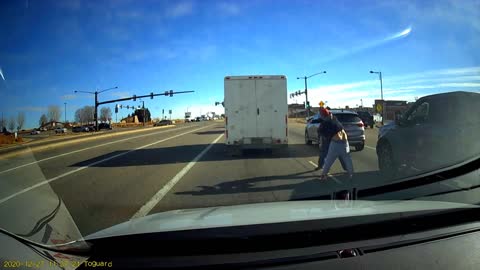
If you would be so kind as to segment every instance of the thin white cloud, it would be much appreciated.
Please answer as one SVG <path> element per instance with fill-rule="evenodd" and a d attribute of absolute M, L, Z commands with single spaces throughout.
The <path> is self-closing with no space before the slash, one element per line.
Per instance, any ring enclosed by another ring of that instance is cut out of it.
<path fill-rule="evenodd" d="M 241 10 L 239 5 L 236 4 L 232 2 L 220 2 L 217 7 L 221 15 L 239 15 Z"/>
<path fill-rule="evenodd" d="M 66 94 L 68 95 L 63 95 L 62 98 L 64 100 L 72 100 L 77 98 L 77 95 L 73 94 Z"/>
<path fill-rule="evenodd" d="M 79 10 L 81 7 L 81 1 L 79 0 L 64 0 L 56 2 L 60 7 L 70 10 L 75 11 Z"/>
<path fill-rule="evenodd" d="M 3 71 L 0 67 L 0 75 L 5 82 L 5 78 L 3 72 Z"/>
<path fill-rule="evenodd" d="M 193 3 L 191 2 L 181 2 L 179 3 L 174 5 L 167 9 L 166 14 L 167 17 L 174 18 L 185 16 L 191 14 L 193 11 Z"/>
<path fill-rule="evenodd" d="M 125 91 L 120 91 L 118 92 L 111 92 L 110 95 L 115 98 L 125 98 L 130 97 L 133 95 L 129 92 Z"/>
<path fill-rule="evenodd" d="M 37 106 L 24 106 L 16 109 L 17 111 L 34 112 L 47 112 L 47 107 Z"/>
<path fill-rule="evenodd" d="M 468 67 L 466 68 L 447 69 L 427 71 L 414 74 L 391 76 L 389 80 L 384 80 L 384 98 L 389 99 L 413 101 L 415 97 L 419 97 L 442 92 L 465 90 L 466 91 L 478 91 L 480 88 L 480 74 L 480 67 Z M 371 106 L 375 99 L 380 99 L 380 92 L 378 79 L 354 82 L 349 83 L 321 86 L 309 89 L 309 100 L 312 106 L 316 106 L 321 101 L 327 101 L 332 102 L 328 105 L 334 107 L 354 106 L 361 103 L 360 99 L 362 99 L 365 106 Z M 302 103 L 305 99 L 304 95 L 291 98 L 289 96 L 289 103 L 297 102 Z M 297 89 L 292 89 L 289 93 L 293 92 Z M 422 78 L 417 80 L 414 78 Z"/>

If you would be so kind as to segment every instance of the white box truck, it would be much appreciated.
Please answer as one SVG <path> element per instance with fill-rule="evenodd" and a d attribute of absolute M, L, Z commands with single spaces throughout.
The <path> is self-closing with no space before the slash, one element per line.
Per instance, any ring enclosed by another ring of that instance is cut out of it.
<path fill-rule="evenodd" d="M 250 76 L 226 76 L 224 79 L 224 94 L 225 120 L 226 129 L 225 133 L 226 139 L 226 145 L 236 149 L 270 149 L 280 147 L 286 147 L 288 144 L 288 128 L 287 81 L 286 75 L 252 75 Z"/>

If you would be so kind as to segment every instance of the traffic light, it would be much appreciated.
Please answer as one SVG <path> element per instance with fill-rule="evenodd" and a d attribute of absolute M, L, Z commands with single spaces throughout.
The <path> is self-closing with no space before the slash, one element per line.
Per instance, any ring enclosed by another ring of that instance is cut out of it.
<path fill-rule="evenodd" d="M 172 96 L 173 98 L 173 90 L 170 90 L 169 94 L 171 98 Z"/>
<path fill-rule="evenodd" d="M 133 101 L 136 101 L 136 95 L 133 95 Z"/>
<path fill-rule="evenodd" d="M 118 105 L 116 105 L 115 108 L 115 112 L 117 115 L 118 111 Z"/>
<path fill-rule="evenodd" d="M 121 110 L 123 107 L 123 105 L 118 106 L 120 107 Z"/>
<path fill-rule="evenodd" d="M 153 95 L 154 95 L 152 91 L 150 94 L 150 98 L 153 99 Z"/>
<path fill-rule="evenodd" d="M 310 102 L 308 100 L 307 102 L 306 105 L 307 103 L 307 108 L 310 108 Z"/>

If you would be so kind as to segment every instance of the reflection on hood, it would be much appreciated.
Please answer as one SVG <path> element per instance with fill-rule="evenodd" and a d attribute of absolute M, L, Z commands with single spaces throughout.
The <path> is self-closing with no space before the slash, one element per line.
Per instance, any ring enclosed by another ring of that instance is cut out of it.
<path fill-rule="evenodd" d="M 252 225 L 309 220 L 316 220 L 377 214 L 398 213 L 427 210 L 441 210 L 457 208 L 474 207 L 478 206 L 457 203 L 430 201 L 348 201 L 346 205 L 344 201 L 296 201 L 252 204 L 181 210 L 175 210 L 151 215 L 126 222 L 84 237 L 87 240 L 106 237 L 135 234 L 188 230 L 248 225 Z"/>

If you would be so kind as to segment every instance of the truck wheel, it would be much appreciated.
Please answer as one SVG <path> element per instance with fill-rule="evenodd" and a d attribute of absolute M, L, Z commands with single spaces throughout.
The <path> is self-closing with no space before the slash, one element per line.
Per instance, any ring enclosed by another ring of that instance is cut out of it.
<path fill-rule="evenodd" d="M 312 141 L 309 139 L 308 134 L 309 133 L 305 132 L 305 144 L 310 145 L 312 144 Z"/>
<path fill-rule="evenodd" d="M 398 168 L 394 160 L 393 153 L 391 146 L 387 143 L 383 143 L 378 146 L 377 149 L 378 164 L 380 172 L 383 176 L 389 179 L 393 179 L 397 174 L 398 170 Z"/>

